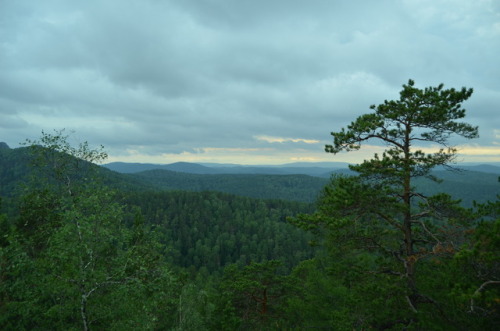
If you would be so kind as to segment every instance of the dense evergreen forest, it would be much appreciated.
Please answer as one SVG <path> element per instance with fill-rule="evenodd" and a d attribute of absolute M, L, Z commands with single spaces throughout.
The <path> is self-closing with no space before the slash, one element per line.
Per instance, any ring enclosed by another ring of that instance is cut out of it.
<path fill-rule="evenodd" d="M 440 86 L 419 91 L 410 80 L 403 88 L 400 101 L 386 101 L 339 132 L 332 133 L 333 142 L 326 150 L 334 154 L 359 148 L 366 139 L 380 139 L 389 145 L 387 152 L 361 164 L 351 166 L 351 173 L 334 173 L 330 179 L 300 175 L 197 175 L 154 169 L 136 174 L 120 174 L 98 166 L 107 157 L 102 148 L 92 149 L 86 143 L 71 147 L 63 130 L 43 134 L 39 140 L 27 142 L 26 147 L 11 149 L 0 143 L 0 329 L 5 330 L 467 330 L 494 330 L 500 321 L 500 208 L 498 175 L 474 172 L 459 178 L 460 173 L 431 171 L 452 161 L 455 151 L 448 148 L 429 155 L 411 148 L 414 139 L 445 144 L 450 133 L 473 139 L 478 129 L 456 121 L 466 115 L 460 104 L 472 94 L 472 90 L 446 90 Z M 430 130 L 412 134 L 411 128 L 425 128 Z M 435 175 L 445 180 L 440 185 Z"/>
<path fill-rule="evenodd" d="M 149 170 L 130 175 L 131 179 L 139 180 L 161 190 L 212 191 L 224 192 L 242 196 L 252 197 L 262 199 L 280 199 L 307 202 L 315 202 L 321 191 L 328 183 L 330 179 L 305 175 L 233 174 L 224 174 L 204 175 L 169 171 L 165 170 Z M 454 171 L 440 170 L 431 172 L 436 177 L 444 181 L 437 181 L 427 178 L 419 178 L 415 183 L 416 187 L 427 195 L 433 195 L 440 192 L 445 192 L 455 199 L 460 199 L 463 206 L 471 207 L 474 201 L 483 203 L 488 201 L 499 192 L 497 178 L 500 173 L 500 167 L 497 173 L 487 173 L 458 168 Z M 331 175 L 345 174 L 352 175 L 355 173 L 347 170 L 334 170 Z"/>

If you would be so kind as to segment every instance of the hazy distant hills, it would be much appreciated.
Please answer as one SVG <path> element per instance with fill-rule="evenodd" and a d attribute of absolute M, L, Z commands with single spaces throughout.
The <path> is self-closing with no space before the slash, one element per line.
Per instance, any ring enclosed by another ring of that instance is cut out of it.
<path fill-rule="evenodd" d="M 153 164 L 134 163 L 116 162 L 105 164 L 104 163 L 104 167 L 117 172 L 124 173 L 136 173 L 151 170 L 165 170 L 181 172 L 199 174 L 212 174 L 219 173 L 217 170 L 198 164 L 193 163 L 181 162 L 170 164 L 163 165 Z"/>
<path fill-rule="evenodd" d="M 485 164 L 482 164 L 478 165 L 466 165 L 458 167 L 467 170 L 480 172 L 491 173 L 500 175 L 500 165 Z"/>
<path fill-rule="evenodd" d="M 131 191 L 158 190 L 216 191 L 257 198 L 291 200 L 309 202 L 314 201 L 333 173 L 349 173 L 346 163 L 327 162 L 323 163 L 295 163 L 276 166 L 246 166 L 231 164 L 201 164 L 182 162 L 165 165 L 115 162 L 107 164 L 102 167 L 96 167 L 104 183 L 121 190 Z M 487 164 L 483 165 L 461 164 L 462 168 L 468 170 L 460 172 L 436 171 L 436 175 L 445 181 L 440 184 L 424 180 L 417 181 L 417 185 L 427 194 L 445 192 L 464 201 L 464 205 L 471 205 L 473 199 L 482 202 L 489 200 L 496 200 L 496 195 L 500 193 L 500 184 L 498 180 L 500 173 L 500 164 Z M 28 165 L 29 159 L 26 148 L 11 149 L 5 144 L 0 144 L 0 196 L 12 196 L 29 177 L 30 169 Z"/>
<path fill-rule="evenodd" d="M 121 162 L 114 162 L 103 165 L 104 167 L 117 172 L 124 173 L 137 173 L 150 170 L 165 170 L 195 174 L 256 174 L 279 175 L 293 175 L 298 174 L 319 177 L 329 178 L 332 172 L 345 171 L 348 169 L 348 163 L 340 162 L 320 162 L 312 163 L 304 162 L 279 165 L 262 165 L 252 166 L 233 164 L 199 163 L 178 162 L 170 164 L 129 163 Z M 484 164 L 479 164 L 463 163 L 456 166 L 464 170 L 496 174 L 500 175 L 500 163 Z"/>
<path fill-rule="evenodd" d="M 329 178 L 332 171 L 336 171 L 342 169 L 347 169 L 349 163 L 335 162 L 303 163 L 293 163 L 274 166 L 270 165 L 248 166 L 233 164 L 225 164 L 207 163 L 201 164 L 184 162 L 180 162 L 160 165 L 156 164 L 114 162 L 102 165 L 113 171 L 124 173 L 136 173 L 151 170 L 164 170 L 194 174 L 255 174 L 278 175 L 305 175 Z"/>
<path fill-rule="evenodd" d="M 471 170 L 467 170 L 459 172 L 445 171 L 434 171 L 434 174 L 443 181 L 439 183 L 431 181 L 427 179 L 416 179 L 416 186 L 425 194 L 430 195 L 442 192 L 449 194 L 456 199 L 462 199 L 464 206 L 472 206 L 472 201 L 483 202 L 496 200 L 500 192 L 499 172 L 493 173 L 475 171 Z"/>
<path fill-rule="evenodd" d="M 240 174 L 194 174 L 164 170 L 150 170 L 126 175 L 162 190 L 211 191 L 217 191 L 256 198 L 269 199 L 279 199 L 310 202 L 314 202 L 320 191 L 328 182 L 328 178 L 303 175 Z M 465 206 L 471 206 L 473 200 L 480 202 L 493 201 L 500 192 L 500 185 L 497 174 L 473 171 L 454 172 L 444 171 L 437 171 L 433 173 L 438 177 L 444 179 L 443 183 L 438 183 L 425 179 L 418 179 L 415 184 L 425 195 L 431 195 L 441 192 L 449 193 L 453 198 L 462 200 Z M 346 173 L 348 170 L 338 170 L 337 173 Z"/>
<path fill-rule="evenodd" d="M 278 166 L 246 166 L 230 164 L 200 164 L 180 162 L 166 165 L 162 165 L 131 163 L 112 163 L 104 165 L 108 169 L 127 173 L 130 177 L 162 190 L 217 191 L 256 198 L 293 200 L 310 202 L 315 200 L 322 188 L 327 182 L 332 173 L 351 173 L 347 163 L 297 163 Z M 454 198 L 463 200 L 464 205 L 471 206 L 473 200 L 480 202 L 496 199 L 496 195 L 500 193 L 500 184 L 498 180 L 500 173 L 500 167 L 495 164 L 462 164 L 458 167 L 464 171 L 452 172 L 438 169 L 434 172 L 437 177 L 444 179 L 443 183 L 437 183 L 424 179 L 420 179 L 415 183 L 425 194 L 429 195 L 441 192 L 450 193 Z"/>

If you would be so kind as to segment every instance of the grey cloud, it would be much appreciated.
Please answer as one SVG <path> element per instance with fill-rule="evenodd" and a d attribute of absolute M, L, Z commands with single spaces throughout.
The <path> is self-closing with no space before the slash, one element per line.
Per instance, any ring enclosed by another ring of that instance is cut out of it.
<path fill-rule="evenodd" d="M 208 147 L 263 148 L 271 144 L 253 138 L 258 135 L 319 140 L 319 145 L 289 142 L 271 145 L 286 150 L 293 148 L 314 149 L 329 141 L 329 133 L 346 125 L 358 115 L 368 112 L 369 105 L 396 98 L 402 84 L 412 77 L 421 87 L 443 83 L 448 87 L 472 86 L 477 90 L 466 106 L 473 121 L 482 127 L 483 137 L 491 137 L 497 127 L 491 119 L 497 116 L 493 108 L 499 101 L 500 76 L 496 58 L 500 39 L 498 7 L 489 0 L 473 6 L 464 0 L 451 8 L 441 1 L 362 1 L 261 1 L 195 0 L 173 1 L 89 1 L 78 3 L 51 0 L 42 2 L 5 1 L 0 4 L 0 113 L 10 117 L 1 128 L 0 135 L 13 136 L 6 127 L 19 127 L 17 135 L 33 136 L 50 123 L 74 129 L 87 139 L 107 145 L 117 153 L 138 147 L 149 153 L 192 152 Z M 482 138 L 481 143 L 490 144 L 492 139 Z"/>

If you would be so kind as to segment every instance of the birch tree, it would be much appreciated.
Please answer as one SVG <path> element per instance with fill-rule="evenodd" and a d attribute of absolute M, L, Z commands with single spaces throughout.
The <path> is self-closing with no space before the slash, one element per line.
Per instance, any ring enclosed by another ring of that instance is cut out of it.
<path fill-rule="evenodd" d="M 107 156 L 102 148 L 91 149 L 87 143 L 72 147 L 63 131 L 57 131 L 53 134 L 44 133 L 39 140 L 28 141 L 34 170 L 34 178 L 26 190 L 18 228 L 23 237 L 23 242 L 36 266 L 40 277 L 36 280 L 39 293 L 33 298 L 32 305 L 42 302 L 47 312 L 40 322 L 50 326 L 58 325 L 62 328 L 70 328 L 80 325 L 82 330 L 124 328 L 154 329 L 168 305 L 175 296 L 171 292 L 175 279 L 166 266 L 160 245 L 146 228 L 143 221 L 139 221 L 134 225 L 125 223 L 125 211 L 115 196 L 114 191 L 104 185 L 95 164 L 103 161 Z M 45 327 L 37 323 L 36 327 Z"/>

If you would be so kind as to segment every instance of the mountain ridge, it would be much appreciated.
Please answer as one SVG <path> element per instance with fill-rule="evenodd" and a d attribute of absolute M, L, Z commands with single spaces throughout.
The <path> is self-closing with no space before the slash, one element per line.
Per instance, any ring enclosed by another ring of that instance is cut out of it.
<path fill-rule="evenodd" d="M 103 164 L 102 166 L 111 170 L 122 173 L 137 173 L 150 170 L 167 170 L 195 174 L 252 174 L 287 175 L 307 175 L 316 177 L 329 178 L 332 172 L 343 170 L 347 170 L 349 163 L 341 162 L 301 162 L 278 165 L 248 165 L 230 164 L 177 162 L 168 164 L 136 163 L 114 162 Z M 500 164 L 492 163 L 462 163 L 454 165 L 457 169 L 497 174 L 500 175 Z"/>
<path fill-rule="evenodd" d="M 337 169 L 318 167 L 256 167 L 252 166 L 233 167 L 218 169 L 186 162 L 180 162 L 169 166 L 174 170 L 157 169 L 158 165 L 144 164 L 138 164 L 142 167 L 153 167 L 151 169 L 135 173 L 120 173 L 103 166 L 95 166 L 103 183 L 117 189 L 128 191 L 159 191 L 166 190 L 173 191 L 177 190 L 194 191 L 215 191 L 256 198 L 267 199 L 277 199 L 313 202 L 333 173 L 348 174 L 352 173 L 346 167 Z M 500 168 L 490 164 L 483 165 L 479 164 L 466 168 L 470 171 L 447 171 L 436 169 L 434 174 L 444 179 L 444 183 L 440 184 L 424 180 L 416 183 L 429 195 L 439 192 L 450 193 L 454 198 L 462 199 L 467 206 L 472 206 L 472 199 L 480 202 L 493 201 L 500 192 L 500 187 L 498 181 L 500 174 Z M 30 173 L 28 149 L 24 148 L 0 149 L 0 196 L 14 196 L 28 179 Z M 185 171 L 209 172 L 211 173 L 189 173 Z M 240 173 L 220 173 L 228 170 Z M 300 175 L 299 171 L 308 172 Z M 131 164 L 121 164 L 126 167 Z M 486 170 L 482 172 L 476 170 Z"/>

